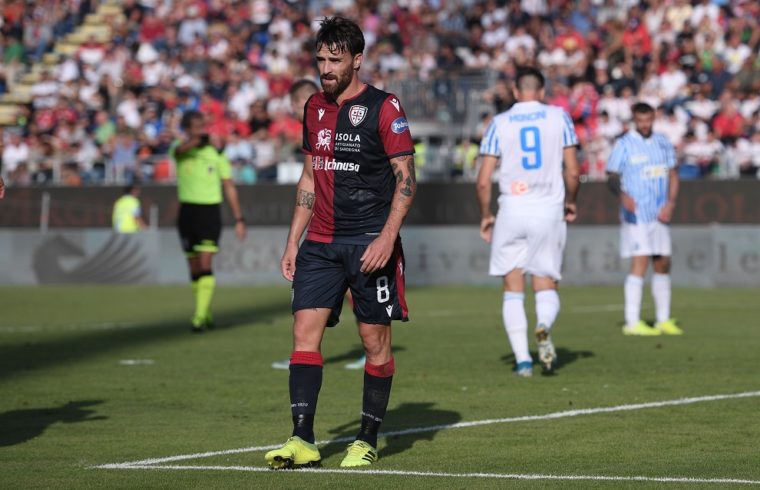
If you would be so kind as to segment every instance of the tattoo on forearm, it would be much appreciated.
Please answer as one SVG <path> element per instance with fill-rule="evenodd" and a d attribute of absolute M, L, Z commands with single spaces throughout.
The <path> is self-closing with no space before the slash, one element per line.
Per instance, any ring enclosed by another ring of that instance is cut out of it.
<path fill-rule="evenodd" d="M 407 168 L 412 181 L 412 182 L 416 184 L 416 171 L 414 163 L 414 159 L 412 155 L 407 158 Z"/>
<path fill-rule="evenodd" d="M 297 196 L 296 205 L 312 210 L 314 205 L 315 199 L 315 193 L 302 190 L 303 189 L 298 189 Z"/>
<path fill-rule="evenodd" d="M 411 176 L 407 176 L 404 182 L 404 187 L 402 187 L 400 191 L 402 195 L 409 197 L 413 195 L 412 189 L 413 181 Z"/>
<path fill-rule="evenodd" d="M 396 181 L 398 183 L 402 182 L 403 178 L 403 173 L 399 168 L 398 163 L 394 162 L 391 162 L 392 167 L 394 175 L 395 175 Z"/>
<path fill-rule="evenodd" d="M 406 197 L 410 197 L 413 195 L 416 184 L 416 177 L 415 173 L 414 160 L 412 155 L 404 155 L 393 160 L 391 163 L 396 179 L 397 184 L 403 184 L 399 192 Z M 404 170 L 406 170 L 406 176 L 404 171 Z"/>

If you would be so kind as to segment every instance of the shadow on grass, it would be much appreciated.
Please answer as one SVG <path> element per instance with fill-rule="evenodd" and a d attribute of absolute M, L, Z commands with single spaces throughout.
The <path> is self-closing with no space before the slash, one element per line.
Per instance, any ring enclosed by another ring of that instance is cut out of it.
<path fill-rule="evenodd" d="M 412 448 L 417 441 L 431 441 L 444 426 L 461 421 L 461 415 L 454 411 L 435 408 L 435 402 L 418 402 L 416 403 L 404 403 L 386 413 L 385 422 L 381 431 L 385 436 L 381 435 L 380 439 L 385 439 L 387 445 L 379 452 L 380 458 L 385 458 L 402 453 Z M 355 437 L 362 420 L 358 418 L 350 422 L 334 428 L 329 431 L 337 440 Z M 344 452 L 347 442 L 334 442 L 319 449 L 323 459 Z"/>
<path fill-rule="evenodd" d="M 56 423 L 77 423 L 104 420 L 108 417 L 95 415 L 95 410 L 87 408 L 102 404 L 103 400 L 87 400 L 83 401 L 73 401 L 58 407 L 14 410 L 6 412 L 0 414 L 0 447 L 17 445 L 28 441 L 42 434 L 47 428 Z"/>
<path fill-rule="evenodd" d="M 129 327 L 100 330 L 80 331 L 61 338 L 31 342 L 10 343 L 0 346 L 0 379 L 7 379 L 19 374 L 34 370 L 87 359 L 113 350 L 129 348 L 150 343 L 191 336 L 189 319 L 183 318 L 143 324 Z M 227 311 L 217 318 L 218 328 L 214 331 L 206 332 L 197 336 L 215 335 L 225 330 L 253 323 L 272 323 L 276 317 L 290 313 L 290 301 L 280 301 Z"/>
<path fill-rule="evenodd" d="M 594 357 L 594 352 L 583 350 L 576 351 L 561 347 L 556 347 L 557 357 L 557 363 L 555 369 L 555 373 L 560 370 L 565 366 L 575 362 L 580 359 L 584 359 Z M 501 360 L 514 367 L 515 365 L 515 357 L 512 353 L 502 356 Z M 535 360 L 539 358 L 537 352 L 531 352 L 531 357 Z"/>
<path fill-rule="evenodd" d="M 355 361 L 365 355 L 364 348 L 360 345 L 353 347 L 352 349 L 341 354 L 335 355 L 324 359 L 324 364 L 330 364 Z M 393 348 L 394 353 L 402 352 L 406 350 L 406 348 L 402 346 L 394 345 Z"/>

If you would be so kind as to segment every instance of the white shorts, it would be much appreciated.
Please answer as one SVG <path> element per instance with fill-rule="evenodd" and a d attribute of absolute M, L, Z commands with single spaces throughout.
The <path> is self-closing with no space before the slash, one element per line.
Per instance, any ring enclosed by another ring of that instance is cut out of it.
<path fill-rule="evenodd" d="M 622 258 L 629 258 L 635 256 L 670 256 L 672 252 L 671 235 L 669 226 L 656 220 L 656 222 L 635 224 L 627 223 L 623 223 L 621 228 L 620 243 L 620 254 Z"/>
<path fill-rule="evenodd" d="M 497 217 L 493 232 L 490 261 L 489 274 L 495 276 L 503 276 L 515 269 L 520 268 L 526 273 L 536 276 L 552 278 L 557 281 L 561 279 L 561 270 L 567 230 L 566 221 L 554 219 L 522 216 L 506 216 L 500 213 Z"/>

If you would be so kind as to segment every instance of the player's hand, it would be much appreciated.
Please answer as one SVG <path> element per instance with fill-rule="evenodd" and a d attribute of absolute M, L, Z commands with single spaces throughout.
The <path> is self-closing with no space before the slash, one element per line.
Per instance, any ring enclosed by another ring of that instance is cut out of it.
<path fill-rule="evenodd" d="M 658 220 L 663 223 L 668 224 L 671 222 L 673 213 L 675 207 L 673 203 L 667 202 L 661 209 L 658 214 Z"/>
<path fill-rule="evenodd" d="M 628 195 L 623 193 L 622 195 L 621 193 L 621 203 L 624 209 L 628 211 L 628 212 L 635 213 L 636 209 L 636 205 L 634 199 Z"/>
<path fill-rule="evenodd" d="M 495 224 L 495 217 L 492 215 L 481 219 L 480 228 L 480 236 L 486 243 L 491 243 L 494 224 Z"/>
<path fill-rule="evenodd" d="M 296 269 L 296 258 L 298 251 L 297 245 L 291 244 L 287 244 L 285 250 L 281 260 L 281 270 L 283 277 L 287 280 L 292 282 L 293 280 Z"/>
<path fill-rule="evenodd" d="M 247 229 L 244 222 L 240 221 L 237 221 L 235 227 L 235 234 L 239 241 L 244 241 L 246 237 L 247 231 Z"/>
<path fill-rule="evenodd" d="M 570 223 L 574 222 L 577 218 L 577 209 L 575 203 L 565 203 L 564 207 L 564 211 L 565 221 Z"/>
<path fill-rule="evenodd" d="M 1 176 L 0 179 L 0 199 L 2 199 L 4 198 L 5 190 L 5 186 L 4 181 Z"/>
<path fill-rule="evenodd" d="M 360 259 L 361 263 L 360 271 L 365 274 L 370 274 L 385 267 L 392 255 L 395 242 L 395 238 L 393 239 L 385 235 L 381 234 L 368 245 Z"/>

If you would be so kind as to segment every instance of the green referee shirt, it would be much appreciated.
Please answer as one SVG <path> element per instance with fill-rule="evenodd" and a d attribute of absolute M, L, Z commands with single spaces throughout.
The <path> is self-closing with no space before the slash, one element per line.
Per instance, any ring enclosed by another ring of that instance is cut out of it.
<path fill-rule="evenodd" d="M 137 220 L 141 213 L 140 201 L 135 197 L 131 195 L 124 195 L 115 202 L 112 215 L 112 219 L 113 229 L 118 233 L 134 233 L 140 231 L 139 223 Z"/>
<path fill-rule="evenodd" d="M 176 163 L 177 173 L 178 197 L 180 202 L 195 204 L 218 204 L 222 202 L 222 179 L 228 179 L 232 177 L 232 171 L 230 162 L 225 156 L 221 154 L 210 144 L 202 147 L 193 149 L 179 156 L 174 153 L 180 141 L 175 141 L 170 150 L 170 155 Z"/>

